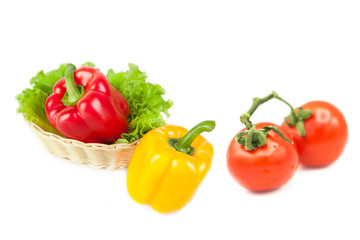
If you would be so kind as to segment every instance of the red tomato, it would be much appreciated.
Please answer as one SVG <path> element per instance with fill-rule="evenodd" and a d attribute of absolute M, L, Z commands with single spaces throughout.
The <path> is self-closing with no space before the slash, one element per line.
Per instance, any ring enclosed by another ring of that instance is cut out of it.
<path fill-rule="evenodd" d="M 330 103 L 321 101 L 312 101 L 302 106 L 303 110 L 308 109 L 312 110 L 312 116 L 305 120 L 304 121 L 306 136 L 301 137 L 297 131 L 296 127 L 290 127 L 284 121 L 281 126 L 281 127 L 287 130 L 292 136 L 298 148 L 300 163 L 309 166 L 317 167 L 329 165 L 339 158 L 345 147 L 348 137 L 348 129 L 346 121 L 340 110 Z"/>
<path fill-rule="evenodd" d="M 254 191 L 266 191 L 275 189 L 287 183 L 292 177 L 298 167 L 299 161 L 298 151 L 295 144 L 290 143 L 281 138 L 278 134 L 273 131 L 270 131 L 267 136 L 267 143 L 262 147 L 257 148 L 252 151 L 247 151 L 243 145 L 237 143 L 234 137 L 231 141 L 227 152 L 227 165 L 230 172 L 233 177 L 239 184 L 248 189 Z M 272 123 L 260 123 L 255 127 L 258 129 L 271 125 L 278 127 L 285 137 L 291 139 L 290 135 L 280 127 Z"/>

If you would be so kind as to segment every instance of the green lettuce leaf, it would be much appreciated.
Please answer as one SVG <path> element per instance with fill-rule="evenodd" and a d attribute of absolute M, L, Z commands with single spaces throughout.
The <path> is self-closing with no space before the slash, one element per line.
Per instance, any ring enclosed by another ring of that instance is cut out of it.
<path fill-rule="evenodd" d="M 46 73 L 46 74 L 42 71 L 38 72 L 30 81 L 30 84 L 34 85 L 32 89 L 39 89 L 43 91 L 45 93 L 49 95 L 52 93 L 52 89 L 54 84 L 65 75 L 67 64 L 63 64 L 57 69 Z"/>
<path fill-rule="evenodd" d="M 116 73 L 111 69 L 107 72 L 107 77 L 112 85 L 119 90 L 128 102 L 130 111 L 128 116 L 129 128 L 129 133 L 122 134 L 122 138 L 116 141 L 116 143 L 127 143 L 135 141 L 139 139 L 149 131 L 154 128 L 159 127 L 165 124 L 162 113 L 169 117 L 168 109 L 172 106 L 173 102 L 170 100 L 165 101 L 162 96 L 166 91 L 159 85 L 146 82 L 147 77 L 145 73 L 140 71 L 135 64 L 129 64 L 129 71 Z M 36 124 L 46 131 L 61 135 L 56 129 L 52 127 L 47 118 L 45 112 L 45 102 L 47 98 L 52 92 L 53 85 L 65 75 L 66 68 L 67 64 L 62 64 L 58 69 L 45 73 L 42 71 L 38 72 L 30 81 L 33 87 L 23 90 L 20 94 L 16 96 L 19 104 L 17 112 L 22 113 L 25 119 Z M 81 66 L 87 66 L 96 67 L 92 62 L 87 62 Z"/>
<path fill-rule="evenodd" d="M 65 72 L 67 64 L 63 64 L 57 69 L 49 72 L 45 74 L 43 71 L 38 72 L 30 81 L 32 87 L 24 90 L 16 96 L 17 101 L 18 99 L 19 106 L 17 110 L 18 113 L 22 113 L 25 119 L 30 122 L 33 122 L 46 131 L 61 135 L 49 122 L 46 116 L 45 111 L 45 103 L 47 98 L 52 92 L 53 85 L 61 78 L 64 77 Z"/>
<path fill-rule="evenodd" d="M 147 76 L 145 72 L 141 72 L 136 64 L 129 64 L 129 71 L 116 73 L 111 69 L 107 72 L 107 77 L 111 84 L 113 86 L 122 93 L 129 105 L 129 114 L 128 118 L 129 126 L 129 132 L 122 134 L 122 138 L 115 142 L 117 143 L 132 142 L 139 139 L 152 129 L 158 127 L 163 126 L 165 123 L 162 113 L 163 113 L 168 117 L 169 115 L 168 110 L 174 103 L 170 100 L 165 101 L 163 98 L 165 91 L 160 85 L 147 82 L 146 81 Z"/>
<path fill-rule="evenodd" d="M 84 66 L 95 67 L 95 64 L 91 62 L 87 61 L 89 62 L 86 62 L 80 66 Z"/>

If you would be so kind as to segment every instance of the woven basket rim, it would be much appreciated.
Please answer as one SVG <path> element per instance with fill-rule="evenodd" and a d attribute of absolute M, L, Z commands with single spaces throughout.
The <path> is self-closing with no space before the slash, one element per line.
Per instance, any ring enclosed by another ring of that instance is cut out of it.
<path fill-rule="evenodd" d="M 26 120 L 25 120 L 29 126 L 39 134 L 46 138 L 48 138 L 56 141 L 62 144 L 70 145 L 74 145 L 85 148 L 93 148 L 105 150 L 122 149 L 131 148 L 137 145 L 141 139 L 139 139 L 131 143 L 119 143 L 108 145 L 109 144 L 93 143 L 85 143 L 78 140 L 66 138 L 50 132 L 48 132 L 44 130 L 36 124 L 34 122 L 30 122 Z"/>

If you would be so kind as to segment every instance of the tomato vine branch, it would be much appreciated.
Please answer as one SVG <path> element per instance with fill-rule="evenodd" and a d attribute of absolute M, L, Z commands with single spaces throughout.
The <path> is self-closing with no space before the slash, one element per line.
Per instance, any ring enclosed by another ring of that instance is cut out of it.
<path fill-rule="evenodd" d="M 238 144 L 244 145 L 246 150 L 251 151 L 258 147 L 261 147 L 265 145 L 267 141 L 267 135 L 270 131 L 274 131 L 281 137 L 288 142 L 292 143 L 292 141 L 285 137 L 276 126 L 267 126 L 261 129 L 256 129 L 256 125 L 253 124 L 250 120 L 250 118 L 255 111 L 256 111 L 259 106 L 272 99 L 275 98 L 283 102 L 291 108 L 291 112 L 290 117 L 293 122 L 299 122 L 299 118 L 296 114 L 294 108 L 286 101 L 280 97 L 279 97 L 277 93 L 273 91 L 272 93 L 262 98 L 257 97 L 253 99 L 253 103 L 248 111 L 240 116 L 240 121 L 246 126 L 246 130 L 236 135 L 235 139 Z"/>

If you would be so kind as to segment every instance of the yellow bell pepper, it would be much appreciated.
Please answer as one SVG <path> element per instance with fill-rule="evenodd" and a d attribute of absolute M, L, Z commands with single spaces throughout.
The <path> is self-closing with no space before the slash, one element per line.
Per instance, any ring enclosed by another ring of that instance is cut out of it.
<path fill-rule="evenodd" d="M 213 154 L 213 146 L 204 138 L 200 134 L 205 131 L 210 132 L 215 128 L 215 121 L 204 121 L 188 131 L 183 127 L 168 125 L 151 130 L 144 136 L 135 151 L 130 161 L 127 174 L 127 185 L 128 191 L 133 200 L 142 204 L 150 204 L 154 210 L 164 213 L 177 210 L 181 208 L 190 201 L 197 188 L 207 173 L 210 167 Z"/>

